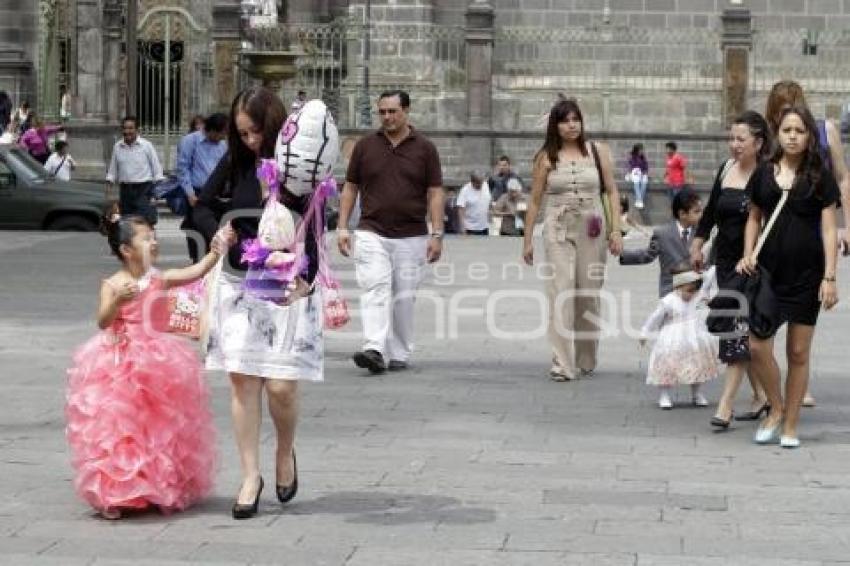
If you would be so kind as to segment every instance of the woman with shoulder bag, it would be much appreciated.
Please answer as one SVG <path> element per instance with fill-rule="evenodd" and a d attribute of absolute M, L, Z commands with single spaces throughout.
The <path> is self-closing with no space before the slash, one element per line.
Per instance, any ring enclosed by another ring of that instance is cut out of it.
<path fill-rule="evenodd" d="M 257 172 L 261 159 L 274 157 L 276 139 L 286 117 L 286 110 L 277 96 L 262 87 L 251 87 L 239 93 L 233 103 L 230 116 L 228 150 L 204 187 L 194 210 L 194 222 L 207 239 L 216 232 L 219 223 L 216 218 L 223 203 L 229 208 L 222 219 L 232 225 L 229 232 L 232 245 L 212 294 L 206 368 L 229 372 L 232 389 L 231 411 L 242 471 L 242 483 L 232 510 L 233 519 L 245 519 L 256 515 L 263 486 L 259 462 L 259 443 L 263 391 L 267 393 L 269 409 L 277 434 L 276 469 L 276 490 L 279 501 L 284 504 L 295 496 L 298 486 L 294 441 L 297 418 L 297 388 L 299 380 L 321 381 L 323 377 L 322 301 L 319 293 L 311 290 L 318 268 L 318 247 L 312 228 L 307 230 L 305 245 L 308 267 L 288 288 L 282 302 L 271 301 L 247 292 L 244 287 L 247 267 L 242 260 L 243 243 L 257 238 L 260 218 L 271 188 L 259 182 Z M 307 208 L 308 196 L 298 197 L 280 187 L 280 201 L 286 208 L 303 215 Z M 229 185 L 230 201 L 219 199 Z"/>
<path fill-rule="evenodd" d="M 775 442 L 781 431 L 780 445 L 786 448 L 796 448 L 800 444 L 797 433 L 800 408 L 808 383 L 811 346 L 820 307 L 830 309 L 837 303 L 836 270 L 837 251 L 836 206 L 840 196 L 834 177 L 826 168 L 818 149 L 817 127 L 811 112 L 804 106 L 793 106 L 782 111 L 777 134 L 778 144 L 771 159 L 756 169 L 747 185 L 751 206 L 745 232 L 744 254 L 737 267 L 738 272 L 754 275 L 760 269 L 768 274 L 779 315 L 778 323 L 788 322 L 786 345 L 788 368 L 784 406 L 782 397 L 780 370 L 774 357 L 773 336 L 758 339 L 751 331 L 750 342 L 753 369 L 764 386 L 771 409 L 755 434 L 754 441 L 760 444 Z M 760 241 L 762 247 L 755 245 L 764 219 L 768 219 L 763 231 L 768 235 Z"/>
<path fill-rule="evenodd" d="M 581 111 L 575 100 L 566 99 L 558 101 L 550 112 L 545 143 L 534 159 L 531 197 L 526 214 L 525 225 L 534 227 L 544 192 L 547 196 L 543 224 L 544 250 L 554 272 L 545 284 L 549 308 L 549 325 L 548 336 L 554 352 L 550 376 L 554 381 L 569 381 L 581 376 L 590 376 L 597 366 L 599 301 L 598 292 L 604 280 L 606 249 L 617 256 L 622 250 L 622 236 L 619 225 L 619 196 L 614 179 L 609 149 L 606 145 L 586 141 Z M 523 258 L 528 265 L 533 265 L 533 230 L 529 229 L 524 232 Z"/>
<path fill-rule="evenodd" d="M 834 177 L 841 193 L 841 205 L 845 226 L 850 227 L 850 174 L 844 160 L 844 150 L 838 126 L 831 119 L 816 120 L 819 151 L 826 167 Z M 772 86 L 766 101 L 764 114 L 775 136 L 778 129 L 782 111 L 793 106 L 807 106 L 805 94 L 801 85 L 797 81 L 785 79 L 777 82 Z M 846 229 L 838 232 L 839 248 L 843 250 L 843 255 L 850 255 L 850 232 Z M 815 407 L 816 402 L 809 389 L 803 399 L 803 407 Z"/>
<path fill-rule="evenodd" d="M 729 133 L 729 146 L 731 157 L 720 168 L 706 207 L 699 222 L 690 250 L 691 263 L 695 270 L 701 271 L 705 266 L 702 248 L 716 225 L 718 230 L 713 243 L 713 250 L 718 287 L 722 290 L 729 290 L 728 284 L 735 275 L 736 264 L 743 254 L 744 244 L 744 230 L 749 214 L 749 196 L 745 190 L 747 183 L 756 167 L 768 156 L 771 148 L 770 132 L 767 122 L 758 112 L 746 111 L 733 121 Z M 727 364 L 724 389 L 717 406 L 717 411 L 710 421 L 713 426 L 727 429 L 732 419 L 734 400 L 750 358 L 749 346 L 745 320 L 729 317 L 722 322 L 729 324 L 725 332 L 730 336 L 721 338 L 719 352 L 721 361 Z M 756 420 L 768 409 L 762 388 L 751 373 L 749 378 L 753 391 L 751 409 L 746 414 L 736 416 L 736 420 Z M 737 331 L 739 335 L 731 337 Z"/>

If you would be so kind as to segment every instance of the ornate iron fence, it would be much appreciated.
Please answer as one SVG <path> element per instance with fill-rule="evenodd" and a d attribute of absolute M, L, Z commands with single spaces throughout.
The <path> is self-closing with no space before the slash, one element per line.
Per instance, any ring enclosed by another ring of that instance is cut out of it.
<path fill-rule="evenodd" d="M 195 21 L 190 13 L 180 7 L 158 7 L 147 12 L 139 23 L 138 38 L 139 56 L 138 60 L 137 109 L 141 129 L 148 135 L 178 135 L 185 132 L 188 118 L 195 114 L 205 114 L 209 110 L 212 92 L 213 76 L 212 56 L 209 50 L 209 35 L 207 30 Z"/>
<path fill-rule="evenodd" d="M 328 24 L 291 24 L 284 26 L 249 28 L 244 35 L 243 49 L 265 51 L 293 51 L 297 53 L 295 78 L 284 82 L 285 95 L 302 89 L 311 97 L 321 98 L 329 105 L 344 126 L 355 126 L 365 104 L 371 104 L 381 91 L 393 88 L 405 89 L 418 99 L 466 93 L 465 31 L 457 26 L 365 24 L 346 19 L 340 19 Z M 240 84 L 245 87 L 255 81 L 243 71 L 240 75 Z M 368 81 L 365 71 L 368 67 Z"/>
<path fill-rule="evenodd" d="M 708 29 L 688 29 L 668 30 L 626 27 L 575 28 L 545 29 L 534 27 L 504 27 L 497 30 L 494 61 L 495 87 L 506 90 L 542 89 L 587 90 L 593 89 L 622 90 L 715 90 L 720 91 L 722 79 L 722 57 L 719 32 Z"/>
<path fill-rule="evenodd" d="M 749 89 L 754 94 L 766 94 L 774 83 L 783 79 L 793 79 L 803 85 L 807 93 L 828 95 L 833 94 L 846 95 L 850 90 L 850 31 L 815 32 L 808 30 L 756 30 L 753 36 Z"/>

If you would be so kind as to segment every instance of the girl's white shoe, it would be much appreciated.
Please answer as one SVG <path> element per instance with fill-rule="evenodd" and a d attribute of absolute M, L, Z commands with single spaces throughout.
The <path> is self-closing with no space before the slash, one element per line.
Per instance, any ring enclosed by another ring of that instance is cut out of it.
<path fill-rule="evenodd" d="M 658 404 L 660 408 L 665 410 L 669 410 L 673 408 L 673 404 L 669 394 L 667 391 L 662 391 L 659 398 Z"/>
<path fill-rule="evenodd" d="M 783 448 L 787 448 L 792 449 L 800 447 L 800 442 L 799 438 L 790 436 L 782 435 L 780 439 L 780 446 Z"/>
<path fill-rule="evenodd" d="M 701 407 L 708 407 L 709 403 L 705 396 L 701 393 L 697 393 L 693 395 L 692 401 L 694 406 Z"/>

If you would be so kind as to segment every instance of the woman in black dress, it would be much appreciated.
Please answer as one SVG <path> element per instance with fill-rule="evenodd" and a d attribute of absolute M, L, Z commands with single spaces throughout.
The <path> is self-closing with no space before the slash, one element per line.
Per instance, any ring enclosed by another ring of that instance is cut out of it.
<path fill-rule="evenodd" d="M 838 126 L 833 120 L 817 120 L 820 154 L 828 170 L 830 170 L 842 194 L 842 208 L 845 226 L 850 226 L 850 174 L 844 160 L 844 150 Z M 779 81 L 773 85 L 767 98 L 764 115 L 774 136 L 778 129 L 783 110 L 792 106 L 808 106 L 802 86 L 796 81 L 785 79 Z M 840 247 L 844 247 L 844 255 L 850 254 L 850 231 L 844 230 L 838 233 Z M 803 407 L 813 407 L 817 404 L 811 393 L 811 381 L 803 402 Z"/>
<path fill-rule="evenodd" d="M 758 165 L 766 159 L 771 149 L 769 126 L 758 112 L 746 111 L 733 121 L 729 134 L 729 147 L 732 158 L 722 165 L 717 176 L 707 205 L 702 216 L 691 245 L 691 261 L 695 270 L 702 270 L 704 266 L 703 245 L 709 238 L 712 230 L 716 225 L 718 230 L 712 246 L 719 288 L 724 289 L 735 272 L 736 264 L 743 255 L 744 245 L 744 231 L 749 213 L 749 196 L 745 189 L 748 181 Z M 750 357 L 746 334 L 738 338 L 723 338 L 720 342 L 720 360 L 727 364 L 724 389 L 710 424 L 727 429 L 732 418 L 735 397 Z M 766 409 L 767 403 L 763 391 L 754 376 L 750 374 L 749 378 L 753 391 L 753 398 L 750 412 L 736 417 L 740 420 L 757 420 Z"/>
<path fill-rule="evenodd" d="M 836 205 L 840 195 L 834 177 L 825 167 L 818 149 L 817 126 L 809 110 L 803 106 L 795 106 L 782 111 L 777 134 L 778 143 L 772 159 L 758 168 L 746 186 L 752 201 L 746 227 L 744 254 L 738 265 L 739 272 L 754 273 L 759 263 L 770 273 L 772 286 L 778 302 L 781 320 L 788 323 L 786 348 L 788 368 L 784 406 L 782 402 L 780 371 L 773 353 L 773 337 L 763 340 L 750 335 L 752 363 L 767 395 L 771 410 L 757 431 L 754 440 L 761 444 L 773 442 L 781 429 L 780 445 L 791 449 L 799 446 L 797 428 L 801 403 L 807 387 L 811 346 L 820 306 L 830 310 L 837 302 L 836 271 L 837 249 L 836 224 Z M 788 190 L 788 198 L 767 238 L 759 256 L 755 257 L 753 252 L 763 221 L 767 222 L 779 203 L 783 192 Z"/>
<path fill-rule="evenodd" d="M 281 305 L 246 293 L 243 288 L 247 265 L 242 262 L 242 242 L 257 237 L 259 220 L 271 191 L 259 183 L 257 169 L 261 159 L 274 157 L 276 139 L 286 117 L 285 107 L 277 96 L 265 88 L 253 87 L 241 92 L 233 102 L 229 128 L 228 151 L 211 175 L 201 194 L 193 212 L 196 225 L 208 241 L 218 228 L 219 215 L 233 227 L 224 229 L 232 244 L 216 284 L 211 306 L 206 369 L 228 371 L 231 383 L 231 412 L 242 468 L 242 484 L 232 509 L 233 519 L 246 519 L 256 515 L 263 482 L 260 472 L 259 449 L 263 392 L 267 394 L 269 410 L 277 435 L 276 466 L 276 495 L 282 504 L 295 497 L 298 486 L 294 442 L 297 419 L 297 388 L 299 380 L 321 381 L 323 377 L 323 357 L 320 294 L 311 290 L 318 266 L 317 242 L 312 228 L 307 230 L 305 244 L 308 266 L 294 282 Z M 308 196 L 297 197 L 281 186 L 279 202 L 296 213 L 303 214 L 308 206 Z"/>

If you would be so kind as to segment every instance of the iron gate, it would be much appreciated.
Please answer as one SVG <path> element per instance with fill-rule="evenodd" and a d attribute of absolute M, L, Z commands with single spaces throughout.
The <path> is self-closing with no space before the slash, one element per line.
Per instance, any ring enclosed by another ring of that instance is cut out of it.
<path fill-rule="evenodd" d="M 208 30 L 199 24 L 188 11 L 179 7 L 156 7 L 147 12 L 138 25 L 137 109 L 140 129 L 147 135 L 162 136 L 165 167 L 169 167 L 172 137 L 184 134 L 190 117 L 196 114 L 205 115 L 209 110 L 212 96 L 213 69 Z"/>

